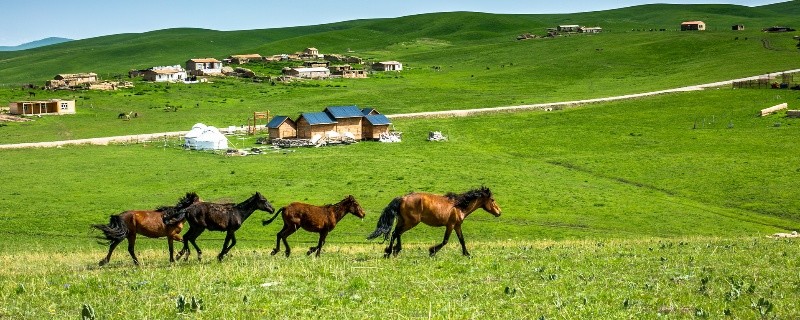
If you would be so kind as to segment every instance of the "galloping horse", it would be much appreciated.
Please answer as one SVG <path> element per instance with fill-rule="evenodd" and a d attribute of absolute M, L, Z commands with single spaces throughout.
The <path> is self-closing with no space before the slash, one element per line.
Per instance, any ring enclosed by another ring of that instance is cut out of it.
<path fill-rule="evenodd" d="M 125 211 L 119 214 L 110 216 L 110 220 L 107 225 L 97 224 L 92 226 L 100 230 L 104 233 L 104 237 L 98 237 L 109 241 L 109 250 L 107 256 L 98 263 L 102 266 L 109 262 L 112 254 L 117 245 L 126 238 L 128 239 L 128 250 L 133 260 L 134 264 L 138 265 L 138 260 L 134 252 L 135 242 L 137 233 L 152 238 L 167 237 L 169 245 L 170 262 L 174 262 L 173 252 L 173 241 L 182 241 L 180 234 L 183 227 L 183 220 L 176 220 L 169 224 L 163 223 L 163 216 L 172 214 L 188 207 L 194 203 L 200 201 L 199 197 L 196 193 L 192 192 L 187 194 L 173 207 L 162 206 L 154 211 L 135 210 Z"/>
<path fill-rule="evenodd" d="M 421 222 L 436 227 L 446 226 L 443 243 L 429 248 L 430 256 L 434 256 L 443 246 L 447 244 L 452 231 L 455 230 L 462 248 L 463 256 L 469 256 L 461 229 L 461 225 L 466 217 L 475 210 L 481 208 L 497 217 L 501 215 L 501 209 L 496 203 L 492 193 L 489 188 L 481 187 L 461 194 L 449 193 L 443 196 L 429 193 L 412 193 L 393 199 L 383 211 L 380 217 L 375 231 L 366 238 L 373 239 L 383 235 L 384 241 L 388 239 L 395 217 L 398 221 L 391 236 L 390 244 L 385 250 L 385 257 L 396 255 L 402 250 L 401 235 Z"/>
<path fill-rule="evenodd" d="M 273 255 L 277 254 L 280 250 L 281 239 L 286 247 L 285 255 L 289 258 L 291 251 L 286 238 L 292 234 L 301 227 L 307 231 L 319 233 L 319 239 L 317 247 L 310 247 L 306 255 L 310 255 L 315 252 L 317 257 L 320 256 L 327 234 L 333 230 L 338 222 L 348 213 L 350 213 L 362 219 L 365 215 L 364 211 L 353 196 L 349 195 L 338 203 L 319 206 L 296 202 L 279 209 L 271 219 L 262 221 L 262 226 L 271 223 L 281 212 L 284 225 L 277 235 L 277 239 L 276 246 L 271 253 Z"/>
<path fill-rule="evenodd" d="M 189 224 L 189 229 L 184 235 L 184 247 L 179 251 L 177 259 L 186 254 L 185 260 L 187 260 L 190 254 L 188 243 L 192 244 L 196 250 L 198 255 L 198 260 L 201 260 L 202 252 L 195 241 L 200 234 L 207 229 L 211 231 L 227 231 L 222 250 L 217 257 L 220 262 L 224 257 L 236 243 L 235 231 L 239 229 L 244 221 L 257 209 L 271 213 L 276 212 L 267 199 L 257 191 L 253 196 L 238 204 L 223 204 L 204 202 L 196 203 L 169 216 L 164 216 L 164 222 L 167 223 L 185 218 Z"/>

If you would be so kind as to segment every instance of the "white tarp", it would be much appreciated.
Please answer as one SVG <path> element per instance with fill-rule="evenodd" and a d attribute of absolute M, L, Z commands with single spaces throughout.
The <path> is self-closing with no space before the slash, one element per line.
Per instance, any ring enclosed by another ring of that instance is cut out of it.
<path fill-rule="evenodd" d="M 185 135 L 185 142 L 187 147 L 191 149 L 204 150 L 222 150 L 228 148 L 228 139 L 220 132 L 218 128 L 211 126 L 207 126 L 201 123 L 198 123 L 192 127 L 191 131 Z"/>

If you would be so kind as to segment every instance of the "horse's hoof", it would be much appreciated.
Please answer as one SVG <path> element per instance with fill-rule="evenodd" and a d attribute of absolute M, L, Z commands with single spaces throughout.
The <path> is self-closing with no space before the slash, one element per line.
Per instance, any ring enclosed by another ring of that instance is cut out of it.
<path fill-rule="evenodd" d="M 274 256 L 275 255 L 280 251 L 278 249 L 274 249 L 270 254 Z"/>
<path fill-rule="evenodd" d="M 103 266 L 109 262 L 104 259 L 99 261 L 99 266 Z"/>
<path fill-rule="evenodd" d="M 287 258 L 290 257 L 291 252 L 290 251 L 286 251 L 285 254 L 285 255 Z"/>

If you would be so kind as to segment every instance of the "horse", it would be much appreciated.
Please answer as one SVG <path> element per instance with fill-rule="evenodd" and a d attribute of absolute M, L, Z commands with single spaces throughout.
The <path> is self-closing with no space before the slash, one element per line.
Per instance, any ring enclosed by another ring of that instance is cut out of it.
<path fill-rule="evenodd" d="M 177 220 L 169 224 L 164 224 L 162 219 L 164 215 L 168 215 L 186 208 L 195 203 L 200 201 L 199 196 L 193 192 L 189 192 L 174 207 L 164 206 L 160 207 L 153 211 L 139 210 L 129 210 L 116 215 L 111 215 L 108 225 L 98 224 L 93 225 L 93 227 L 102 231 L 105 235 L 99 238 L 108 241 L 109 249 L 107 256 L 98 263 L 102 266 L 108 263 L 114 250 L 119 243 L 127 238 L 128 242 L 128 251 L 132 258 L 135 265 L 140 264 L 134 251 L 136 235 L 139 234 L 152 238 L 158 238 L 166 236 L 168 239 L 170 258 L 170 262 L 174 262 L 173 252 L 173 241 L 182 241 L 180 234 L 183 227 L 183 220 Z"/>
<path fill-rule="evenodd" d="M 493 194 L 489 188 L 481 187 L 461 194 L 449 193 L 441 195 L 426 193 L 412 193 L 393 199 L 383 211 L 377 224 L 376 230 L 366 238 L 370 240 L 383 235 L 384 241 L 388 240 L 394 219 L 398 221 L 392 233 L 390 242 L 385 251 L 385 257 L 395 256 L 402 250 L 401 235 L 421 222 L 434 227 L 446 226 L 443 242 L 429 248 L 429 256 L 434 256 L 443 246 L 447 244 L 452 231 L 455 230 L 461 245 L 463 256 L 470 256 L 465 244 L 462 232 L 461 225 L 468 215 L 476 210 L 481 208 L 497 217 L 501 216 L 501 208 L 496 204 Z"/>
<path fill-rule="evenodd" d="M 268 200 L 257 191 L 253 196 L 238 204 L 228 203 L 224 204 L 205 202 L 199 202 L 192 205 L 171 215 L 164 217 L 164 223 L 169 224 L 176 220 L 185 219 L 189 222 L 189 230 L 183 235 L 184 243 L 183 247 L 178 253 L 177 259 L 186 254 L 184 260 L 188 260 L 191 253 L 187 244 L 191 243 L 197 252 L 199 261 L 202 257 L 202 252 L 195 241 L 200 234 L 207 229 L 211 231 L 223 231 L 227 233 L 224 241 L 222 250 L 216 258 L 221 262 L 229 250 L 236 244 L 235 231 L 239 229 L 243 223 L 256 209 L 273 213 L 274 209 Z"/>
<path fill-rule="evenodd" d="M 270 255 L 276 255 L 280 250 L 281 239 L 286 247 L 285 255 L 289 258 L 291 250 L 286 239 L 292 234 L 301 227 L 307 231 L 319 233 L 319 239 L 317 247 L 310 247 L 306 254 L 310 255 L 315 252 L 317 257 L 320 256 L 327 234 L 333 230 L 338 222 L 348 213 L 350 213 L 362 219 L 364 218 L 365 214 L 362 208 L 353 196 L 349 195 L 339 202 L 335 204 L 330 204 L 322 206 L 318 206 L 297 202 L 292 203 L 278 210 L 271 219 L 262 221 L 262 225 L 270 224 L 280 213 L 284 223 L 283 227 L 277 235 L 277 239 L 276 246 Z"/>

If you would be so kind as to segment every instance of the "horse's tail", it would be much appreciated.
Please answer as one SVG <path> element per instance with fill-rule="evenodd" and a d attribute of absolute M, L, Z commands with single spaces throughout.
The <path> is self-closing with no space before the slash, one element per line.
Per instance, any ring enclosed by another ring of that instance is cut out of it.
<path fill-rule="evenodd" d="M 384 241 L 388 240 L 391 229 L 395 219 L 399 214 L 400 204 L 401 206 L 402 198 L 398 197 L 393 199 L 383 211 L 379 219 L 375 230 L 371 234 L 367 236 L 367 239 L 370 240 L 374 239 L 382 235 L 384 236 Z"/>
<path fill-rule="evenodd" d="M 107 240 L 110 242 L 117 242 L 122 240 L 126 238 L 128 234 L 128 228 L 124 220 L 120 215 L 111 215 L 108 225 L 97 224 L 91 226 L 102 231 L 105 235 L 96 237 L 102 240 Z"/>
<path fill-rule="evenodd" d="M 262 220 L 262 226 L 267 226 L 265 225 L 269 224 L 275 220 L 280 213 L 284 212 L 286 207 L 282 207 L 274 213 L 273 217 L 267 220 Z"/>
<path fill-rule="evenodd" d="M 162 215 L 162 220 L 165 226 L 169 226 L 183 221 L 186 217 L 186 208 L 178 210 L 177 208 L 168 208 L 165 210 L 158 210 L 163 212 Z"/>

